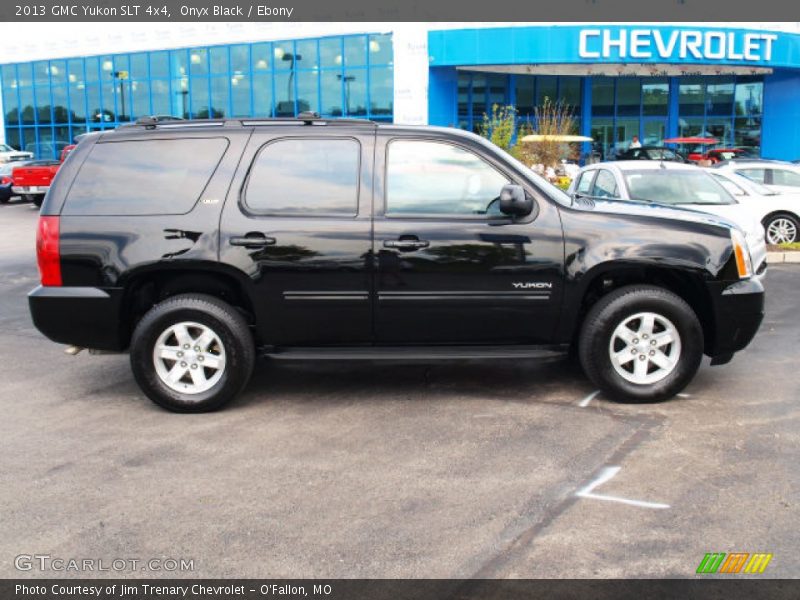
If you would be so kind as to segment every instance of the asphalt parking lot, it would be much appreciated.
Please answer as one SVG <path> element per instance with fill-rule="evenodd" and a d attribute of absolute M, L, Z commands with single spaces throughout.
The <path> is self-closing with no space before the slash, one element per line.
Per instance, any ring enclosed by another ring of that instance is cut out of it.
<path fill-rule="evenodd" d="M 372 363 L 301 364 L 261 362 L 245 395 L 221 413 L 177 416 L 157 408 L 135 387 L 125 355 L 70 357 L 32 328 L 25 295 L 37 282 L 33 242 L 37 212 L 26 204 L 0 205 L 0 415 L 0 511 L 0 577 L 89 576 L 94 573 L 18 572 L 13 559 L 23 553 L 65 558 L 193 558 L 193 573 L 122 572 L 135 576 L 249 577 L 691 577 L 706 552 L 769 552 L 775 556 L 762 577 L 793 577 L 800 571 L 800 506 L 800 386 L 798 379 L 800 264 L 771 267 L 767 277 L 768 314 L 755 342 L 726 366 L 704 367 L 682 397 L 657 405 L 617 405 L 596 394 L 582 374 L 567 362 L 451 362 L 432 365 Z"/>

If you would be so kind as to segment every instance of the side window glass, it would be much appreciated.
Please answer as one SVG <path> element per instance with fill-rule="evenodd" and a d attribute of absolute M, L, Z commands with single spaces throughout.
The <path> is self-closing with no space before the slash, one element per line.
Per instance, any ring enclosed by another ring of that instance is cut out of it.
<path fill-rule="evenodd" d="M 387 153 L 386 214 L 391 215 L 415 214 L 426 215 L 498 215 L 497 206 L 502 187 L 509 182 L 507 178 L 482 159 L 468 150 L 446 143 L 410 140 L 396 140 L 389 143 Z"/>
<path fill-rule="evenodd" d="M 95 144 L 72 184 L 64 209 L 64 215 L 141 215 L 184 214 L 192 209 L 211 178 L 228 145 L 226 138 L 177 138 L 168 139 L 105 142 Z"/>
<path fill-rule="evenodd" d="M 602 198 L 618 198 L 618 190 L 615 178 L 610 171 L 603 169 L 599 171 L 594 183 L 594 188 L 593 195 Z"/>
<path fill-rule="evenodd" d="M 773 184 L 787 186 L 800 187 L 800 174 L 788 170 L 778 169 L 773 169 Z"/>
<path fill-rule="evenodd" d="M 255 157 L 248 180 L 244 200 L 245 205 L 254 212 L 290 216 L 355 216 L 357 211 L 360 159 L 360 144 L 354 139 L 337 139 L 285 138 L 265 144 Z"/>
<path fill-rule="evenodd" d="M 766 169 L 742 169 L 737 171 L 737 173 L 759 183 L 765 183 L 765 179 Z"/>
<path fill-rule="evenodd" d="M 595 170 L 591 170 L 583 172 L 577 184 L 576 188 L 576 192 L 580 194 L 588 195 L 590 190 L 593 178 L 596 172 Z"/>

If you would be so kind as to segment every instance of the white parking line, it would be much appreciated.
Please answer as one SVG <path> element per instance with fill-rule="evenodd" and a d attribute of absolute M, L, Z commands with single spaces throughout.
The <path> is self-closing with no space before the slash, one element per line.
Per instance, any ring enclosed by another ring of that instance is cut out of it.
<path fill-rule="evenodd" d="M 601 390 L 596 390 L 584 398 L 578 405 L 580 407 L 587 407 L 592 400 L 598 395 L 600 394 Z"/>
<path fill-rule="evenodd" d="M 576 496 L 584 498 L 590 498 L 621 503 L 644 508 L 661 509 L 669 508 L 668 504 L 656 503 L 625 498 L 592 493 L 594 489 L 607 482 L 615 476 L 622 468 L 618 466 L 611 466 L 603 469 L 596 479 L 591 482 L 583 488 L 576 492 Z"/>
<path fill-rule="evenodd" d="M 691 396 L 691 394 L 685 393 L 678 393 L 677 396 L 683 398 L 690 398 Z"/>

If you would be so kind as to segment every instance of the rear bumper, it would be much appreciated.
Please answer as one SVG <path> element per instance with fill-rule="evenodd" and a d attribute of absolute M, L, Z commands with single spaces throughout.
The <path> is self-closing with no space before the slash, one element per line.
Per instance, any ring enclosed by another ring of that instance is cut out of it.
<path fill-rule="evenodd" d="M 122 289 L 104 289 L 88 287 L 54 287 L 38 286 L 28 294 L 29 306 L 33 321 L 37 329 L 52 341 L 89 348 L 113 351 L 123 350 L 128 345 L 127 333 L 124 329 L 121 318 Z"/>
<path fill-rule="evenodd" d="M 49 189 L 49 185 L 47 186 L 13 186 L 12 191 L 16 194 L 46 194 Z"/>
<path fill-rule="evenodd" d="M 709 284 L 715 315 L 715 333 L 712 340 L 708 340 L 706 346 L 706 354 L 713 357 L 727 355 L 741 350 L 749 344 L 757 333 L 764 316 L 765 293 L 761 278 L 752 278 L 731 284 L 717 283 Z"/>

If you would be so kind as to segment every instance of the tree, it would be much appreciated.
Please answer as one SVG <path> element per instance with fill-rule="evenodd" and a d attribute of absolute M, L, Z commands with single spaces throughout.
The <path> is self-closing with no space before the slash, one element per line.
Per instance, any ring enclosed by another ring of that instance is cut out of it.
<path fill-rule="evenodd" d="M 555 167 L 562 158 L 577 158 L 578 150 L 577 145 L 549 140 L 533 143 L 525 143 L 518 141 L 529 133 L 550 136 L 576 134 L 578 127 L 572 107 L 561 101 L 553 102 L 546 96 L 542 105 L 535 107 L 532 120 L 525 120 L 517 126 L 517 109 L 513 106 L 493 105 L 491 115 L 484 114 L 482 123 L 479 128 L 479 133 L 484 137 L 516 158 L 527 165 L 536 164 Z"/>

